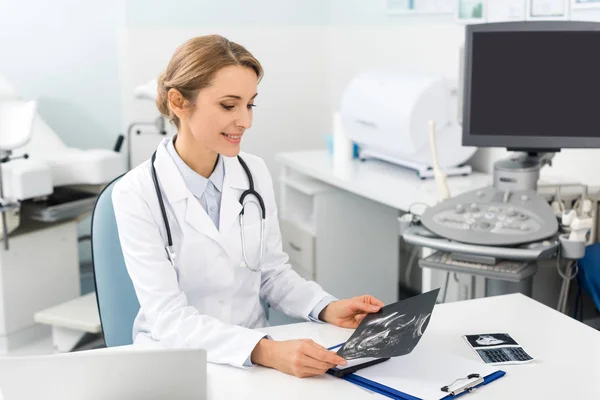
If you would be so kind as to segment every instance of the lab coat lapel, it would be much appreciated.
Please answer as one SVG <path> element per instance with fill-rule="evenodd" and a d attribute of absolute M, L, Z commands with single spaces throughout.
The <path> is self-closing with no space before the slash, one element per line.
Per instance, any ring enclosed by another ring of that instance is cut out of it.
<path fill-rule="evenodd" d="M 186 222 L 199 232 L 204 234 L 223 246 L 221 238 L 214 223 L 201 205 L 198 199 L 197 199 L 192 195 L 187 198 L 187 205 L 185 218 Z"/>
<path fill-rule="evenodd" d="M 231 228 L 239 219 L 239 215 L 242 209 L 239 199 L 244 190 L 248 188 L 248 182 L 244 172 L 237 158 L 224 157 L 225 175 L 222 194 L 219 229 L 222 237 L 226 237 L 227 233 Z"/>
<path fill-rule="evenodd" d="M 171 157 L 167 152 L 164 141 L 158 146 L 155 164 L 159 181 L 165 200 L 169 202 L 174 210 L 178 218 L 184 217 L 185 222 L 199 232 L 209 237 L 223 246 L 220 235 L 212 221 L 200 203 L 190 191 Z"/>

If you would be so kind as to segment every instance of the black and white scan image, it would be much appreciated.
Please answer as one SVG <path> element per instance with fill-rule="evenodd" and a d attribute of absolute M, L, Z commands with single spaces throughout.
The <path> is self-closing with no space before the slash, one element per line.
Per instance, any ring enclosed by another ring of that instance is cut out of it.
<path fill-rule="evenodd" d="M 481 334 L 465 335 L 466 339 L 473 348 L 481 348 L 497 346 L 512 345 L 519 345 L 509 334 L 505 333 L 487 333 L 485 334 Z"/>
<path fill-rule="evenodd" d="M 348 360 L 369 357 L 380 358 L 395 357 L 408 354 L 413 350 L 426 330 L 438 295 L 439 289 L 438 289 L 383 307 L 379 312 L 367 315 L 349 339 L 338 352 L 340 356 Z"/>

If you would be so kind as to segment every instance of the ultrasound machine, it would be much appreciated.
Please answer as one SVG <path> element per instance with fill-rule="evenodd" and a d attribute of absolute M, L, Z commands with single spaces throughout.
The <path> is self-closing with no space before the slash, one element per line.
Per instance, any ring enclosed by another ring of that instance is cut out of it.
<path fill-rule="evenodd" d="M 495 163 L 491 186 L 449 198 L 427 209 L 420 215 L 409 215 L 412 224 L 402 233 L 406 242 L 436 250 L 433 254 L 419 260 L 419 266 L 486 277 L 486 296 L 516 292 L 530 296 L 538 259 L 558 256 L 572 265 L 584 255 L 587 235 L 592 225 L 592 203 L 584 198 L 578 210 L 559 215 L 537 191 L 540 169 L 551 162 L 554 154 L 564 148 L 600 148 L 600 23 L 567 21 L 532 21 L 469 25 L 466 29 L 462 126 L 462 145 L 467 146 L 506 148 L 513 156 Z M 600 170 L 600 163 L 589 167 Z"/>

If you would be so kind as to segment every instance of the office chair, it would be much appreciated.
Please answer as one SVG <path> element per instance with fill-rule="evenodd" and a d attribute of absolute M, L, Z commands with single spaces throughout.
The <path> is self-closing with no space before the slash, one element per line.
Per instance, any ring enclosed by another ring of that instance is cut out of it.
<path fill-rule="evenodd" d="M 98 308 L 102 329 L 106 346 L 111 347 L 132 344 L 132 331 L 134 320 L 140 307 L 133 285 L 126 268 L 121 248 L 111 196 L 114 185 L 120 178 L 120 176 L 106 186 L 97 198 L 92 216 L 91 240 L 92 248 L 92 258 Z"/>

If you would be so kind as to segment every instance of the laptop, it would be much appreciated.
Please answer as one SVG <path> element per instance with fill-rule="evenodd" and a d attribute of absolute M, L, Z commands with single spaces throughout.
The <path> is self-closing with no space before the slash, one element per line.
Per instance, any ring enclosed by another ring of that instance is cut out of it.
<path fill-rule="evenodd" d="M 42 356 L 8 357 L 0 357 L 0 387 L 2 400 L 41 399 L 54 400 L 116 400 L 155 399 L 206 400 L 206 351 L 199 349 L 136 349 L 129 347 L 124 349 L 114 348 Z"/>

